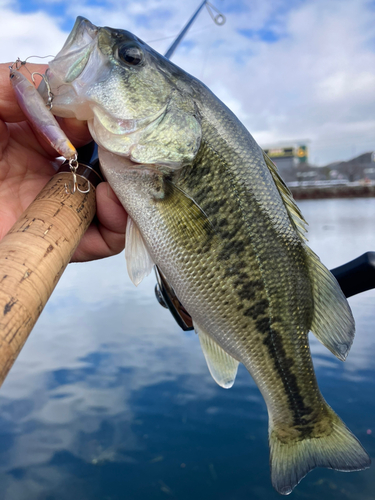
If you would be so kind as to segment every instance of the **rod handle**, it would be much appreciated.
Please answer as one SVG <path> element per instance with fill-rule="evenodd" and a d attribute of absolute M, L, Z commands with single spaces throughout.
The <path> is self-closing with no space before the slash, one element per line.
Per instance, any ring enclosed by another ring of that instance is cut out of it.
<path fill-rule="evenodd" d="M 1 385 L 22 348 L 80 241 L 93 219 L 96 211 L 95 188 L 90 182 L 90 191 L 84 194 L 78 191 L 73 194 L 64 186 L 72 180 L 72 174 L 68 172 L 55 174 L 31 204 L 20 217 L 0 243 L 0 385 Z M 78 186 L 83 190 L 87 189 L 88 181 L 77 175 Z"/>

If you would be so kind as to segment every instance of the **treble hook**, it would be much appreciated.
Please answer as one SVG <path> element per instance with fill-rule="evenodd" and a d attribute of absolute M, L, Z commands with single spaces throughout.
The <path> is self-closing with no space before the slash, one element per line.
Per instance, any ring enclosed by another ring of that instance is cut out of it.
<path fill-rule="evenodd" d="M 43 79 L 45 84 L 47 88 L 48 98 L 46 105 L 51 112 L 53 106 L 52 102 L 54 97 L 54 95 L 51 90 L 48 79 L 45 74 L 42 74 L 38 72 L 33 72 L 31 75 L 32 80 L 35 86 L 35 82 L 34 75 L 38 75 Z M 29 56 L 32 57 L 34 56 Z"/>
<path fill-rule="evenodd" d="M 90 192 L 90 184 L 88 180 L 87 183 L 88 187 L 87 190 L 81 190 L 78 185 L 76 172 L 79 165 L 78 161 L 77 160 L 77 155 L 73 155 L 75 156 L 69 160 L 69 166 L 73 177 L 73 181 L 72 183 L 70 182 L 68 187 L 65 183 L 65 192 L 68 194 L 73 194 L 77 191 L 81 193 L 82 194 L 86 194 Z"/>

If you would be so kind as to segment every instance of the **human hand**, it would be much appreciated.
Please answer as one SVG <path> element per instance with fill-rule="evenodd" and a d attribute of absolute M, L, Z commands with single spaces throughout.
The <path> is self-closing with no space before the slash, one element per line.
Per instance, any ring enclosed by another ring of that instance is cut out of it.
<path fill-rule="evenodd" d="M 55 173 L 59 165 L 58 154 L 41 136 L 37 135 L 26 120 L 24 115 L 18 105 L 12 88 L 9 81 L 9 64 L 0 64 L 0 241 L 10 229 L 22 213 L 30 204 L 45 185 Z M 91 224 L 81 241 L 73 256 L 72 261 L 86 261 L 103 258 L 119 253 L 124 247 L 127 215 L 108 183 L 104 182 L 96 187 L 97 221 Z M 75 147 L 83 146 L 92 140 L 85 122 L 69 119 L 61 119 L 60 125 Z M 31 73 L 36 72 L 44 73 L 48 66 L 28 63 L 27 67 Z M 23 68 L 24 75 L 31 79 L 30 74 Z"/>

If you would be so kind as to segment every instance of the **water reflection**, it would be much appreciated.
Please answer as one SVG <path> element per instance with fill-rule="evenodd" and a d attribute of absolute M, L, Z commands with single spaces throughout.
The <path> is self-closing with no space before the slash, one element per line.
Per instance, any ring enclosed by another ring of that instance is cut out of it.
<path fill-rule="evenodd" d="M 234 387 L 227 392 L 216 385 L 209 374 L 195 334 L 191 332 L 181 332 L 170 315 L 157 304 L 153 294 L 154 279 L 149 279 L 136 290 L 128 280 L 123 255 L 102 262 L 69 266 L 0 393 L 0 497 L 6 500 L 72 500 L 196 498 L 232 500 L 281 498 L 272 489 L 269 478 L 266 409 L 257 389 L 245 369 L 241 367 Z M 357 322 L 357 336 L 347 362 L 342 364 L 316 340 L 311 339 L 318 379 L 324 396 L 358 437 L 371 454 L 375 454 L 374 388 L 375 362 L 374 310 L 375 291 L 349 299 Z M 375 248 L 375 200 L 323 200 L 301 203 L 301 208 L 310 225 L 309 237 L 311 245 L 329 267 L 333 267 Z M 345 474 L 324 470 L 313 471 L 292 494 L 297 498 L 316 499 L 372 499 L 375 488 L 374 469 L 356 474 Z"/>

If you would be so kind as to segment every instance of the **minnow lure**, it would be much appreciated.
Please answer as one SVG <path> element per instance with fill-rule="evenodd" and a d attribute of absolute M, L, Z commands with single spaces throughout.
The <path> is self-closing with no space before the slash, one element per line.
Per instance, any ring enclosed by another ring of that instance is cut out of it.
<path fill-rule="evenodd" d="M 73 145 L 62 130 L 54 116 L 48 108 L 34 85 L 21 73 L 17 70 L 10 67 L 10 81 L 15 92 L 18 104 L 30 122 L 34 127 L 49 143 L 58 153 L 68 159 L 73 159 L 77 157 L 77 151 Z"/>

